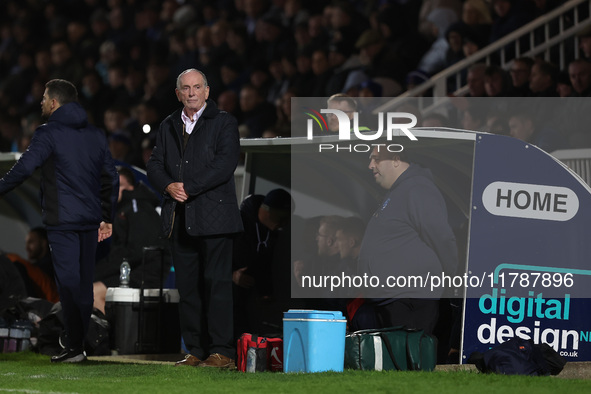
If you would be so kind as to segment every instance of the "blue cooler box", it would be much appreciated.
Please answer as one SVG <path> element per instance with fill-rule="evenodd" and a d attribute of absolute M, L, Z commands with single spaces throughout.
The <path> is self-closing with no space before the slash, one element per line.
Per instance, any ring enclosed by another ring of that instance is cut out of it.
<path fill-rule="evenodd" d="M 312 372 L 333 371 L 342 372 L 344 367 L 345 340 L 346 330 L 346 320 L 341 312 L 333 311 L 305 310 L 290 310 L 284 313 L 283 323 L 284 341 L 284 372 Z"/>

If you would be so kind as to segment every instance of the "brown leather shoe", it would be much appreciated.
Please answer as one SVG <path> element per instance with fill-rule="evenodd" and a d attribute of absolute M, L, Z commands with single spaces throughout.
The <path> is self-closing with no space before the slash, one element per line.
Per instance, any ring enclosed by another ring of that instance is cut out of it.
<path fill-rule="evenodd" d="M 207 359 L 198 364 L 199 367 L 213 367 L 223 369 L 236 369 L 236 365 L 233 359 L 222 355 L 218 353 L 215 353 L 210 355 Z"/>
<path fill-rule="evenodd" d="M 198 358 L 190 354 L 187 354 L 185 358 L 175 363 L 175 366 L 180 366 L 184 365 L 188 366 L 192 366 L 194 367 L 199 365 L 199 364 L 203 362 Z"/>

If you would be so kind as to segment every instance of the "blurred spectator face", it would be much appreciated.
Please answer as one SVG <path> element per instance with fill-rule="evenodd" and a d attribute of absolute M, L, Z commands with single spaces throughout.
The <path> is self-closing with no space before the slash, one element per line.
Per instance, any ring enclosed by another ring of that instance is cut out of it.
<path fill-rule="evenodd" d="M 530 81 L 530 68 L 524 63 L 520 61 L 515 61 L 512 66 L 510 70 L 510 74 L 513 87 L 519 87 L 523 86 Z"/>
<path fill-rule="evenodd" d="M 123 12 L 122 8 L 119 6 L 115 6 L 117 7 L 112 8 L 109 14 L 109 20 L 111 24 L 112 29 L 115 30 L 119 30 L 124 28 L 125 24 Z"/>
<path fill-rule="evenodd" d="M 125 87 L 128 92 L 135 93 L 141 90 L 144 83 L 144 77 L 143 73 L 132 69 L 126 74 L 124 83 Z"/>
<path fill-rule="evenodd" d="M 336 109 L 345 112 L 350 119 L 352 119 L 354 115 L 354 108 L 351 107 L 348 101 L 344 100 L 332 99 L 328 104 L 328 109 Z M 338 118 L 333 114 L 327 114 L 327 118 L 328 128 L 331 132 L 339 132 L 339 125 Z"/>
<path fill-rule="evenodd" d="M 498 73 L 494 73 L 493 75 L 485 77 L 485 88 L 486 94 L 490 97 L 497 97 L 501 95 L 503 91 L 503 78 L 502 74 Z"/>
<path fill-rule="evenodd" d="M 230 85 L 233 82 L 238 78 L 238 73 L 230 67 L 226 67 L 225 65 L 221 67 L 220 72 L 221 79 L 223 84 L 226 86 Z"/>
<path fill-rule="evenodd" d="M 275 60 L 270 63 L 268 68 L 269 72 L 273 78 L 274 80 L 279 81 L 283 80 L 283 68 L 280 60 Z"/>
<path fill-rule="evenodd" d="M 113 68 L 109 68 L 108 71 L 108 83 L 111 88 L 117 88 L 123 86 L 125 79 L 125 75 L 124 71 L 120 68 L 119 67 L 115 67 Z"/>
<path fill-rule="evenodd" d="M 341 230 L 337 230 L 335 236 L 335 241 L 337 245 L 339 250 L 340 258 L 343 259 L 350 257 L 354 257 L 353 249 L 354 249 L 356 243 L 354 237 L 346 234 Z"/>
<path fill-rule="evenodd" d="M 330 25 L 333 30 L 336 30 L 345 27 L 349 26 L 351 23 L 351 18 L 347 12 L 341 7 L 334 7 L 332 12 L 330 16 Z"/>
<path fill-rule="evenodd" d="M 106 41 L 101 44 L 99 49 L 100 57 L 101 62 L 107 65 L 113 64 L 118 58 L 119 54 L 115 45 L 112 41 Z"/>
<path fill-rule="evenodd" d="M 61 66 L 68 62 L 71 57 L 71 52 L 69 48 L 65 42 L 55 42 L 51 47 L 51 59 L 53 64 L 57 66 Z"/>
<path fill-rule="evenodd" d="M 264 10 L 264 4 L 262 0 L 244 0 L 244 11 L 246 15 L 250 18 L 256 18 L 260 16 Z"/>
<path fill-rule="evenodd" d="M 243 112 L 249 112 L 255 109 L 259 103 L 260 99 L 256 89 L 248 86 L 241 89 L 240 94 L 240 107 Z"/>
<path fill-rule="evenodd" d="M 297 69 L 298 73 L 303 74 L 307 74 L 311 69 L 311 59 L 309 56 L 305 55 L 301 55 L 296 58 Z"/>
<path fill-rule="evenodd" d="M 47 72 L 51 66 L 51 56 L 49 52 L 45 50 L 42 50 L 35 53 L 35 66 L 40 73 L 43 74 Z"/>
<path fill-rule="evenodd" d="M 470 130 L 479 131 L 482 125 L 480 121 L 472 112 L 468 111 L 464 111 L 462 119 L 462 128 L 466 130 Z"/>
<path fill-rule="evenodd" d="M 465 2 L 463 5 L 462 16 L 462 20 L 465 24 L 470 25 L 475 25 L 479 23 L 479 14 L 477 10 L 469 2 Z"/>
<path fill-rule="evenodd" d="M 299 25 L 295 27 L 294 33 L 294 37 L 299 48 L 305 47 L 305 46 L 311 42 L 309 31 L 309 27 L 308 27 L 304 25 Z"/>
<path fill-rule="evenodd" d="M 379 43 L 375 43 L 366 46 L 360 49 L 360 60 L 363 65 L 370 65 L 375 57 L 379 53 L 382 48 L 383 44 Z"/>
<path fill-rule="evenodd" d="M 120 202 L 122 198 L 122 194 L 125 190 L 129 191 L 133 191 L 134 189 L 134 185 L 133 185 L 128 181 L 126 177 L 120 174 L 119 177 L 119 181 L 120 181 L 119 185 L 118 202 Z"/>
<path fill-rule="evenodd" d="M 82 23 L 77 21 L 73 21 L 68 24 L 67 29 L 68 41 L 72 44 L 79 43 L 86 33 L 87 31 L 86 25 L 82 24 Z"/>
<path fill-rule="evenodd" d="M 217 103 L 219 109 L 236 115 L 238 104 L 238 96 L 234 91 L 228 90 L 221 93 L 218 97 Z"/>
<path fill-rule="evenodd" d="M 126 117 L 123 112 L 111 109 L 107 109 L 104 114 L 104 123 L 106 130 L 110 133 L 123 128 L 125 123 Z"/>
<path fill-rule="evenodd" d="M 469 92 L 472 97 L 481 97 L 486 95 L 485 87 L 485 83 L 484 70 L 469 70 L 467 77 L 467 81 Z"/>
<path fill-rule="evenodd" d="M 295 97 L 295 95 L 292 91 L 288 91 L 283 94 L 283 95 L 281 99 L 281 107 L 282 111 L 288 119 L 291 119 L 291 98 Z"/>
<path fill-rule="evenodd" d="M 318 250 L 318 256 L 325 256 L 332 255 L 335 248 L 334 242 L 335 242 L 334 238 L 334 234 L 330 234 L 327 227 L 324 223 L 320 225 L 316 238 Z"/>
<path fill-rule="evenodd" d="M 591 63 L 584 61 L 575 61 L 570 64 L 568 69 L 571 82 L 573 89 L 576 93 L 581 94 L 587 90 L 590 86 L 591 74 Z"/>
<path fill-rule="evenodd" d="M 130 150 L 130 145 L 126 142 L 115 140 L 109 140 L 109 149 L 114 160 L 125 161 Z"/>
<path fill-rule="evenodd" d="M 531 91 L 535 93 L 539 93 L 544 91 L 548 89 L 552 86 L 552 80 L 550 76 L 541 72 L 539 65 L 535 64 L 532 67 L 530 76 L 529 87 Z"/>
<path fill-rule="evenodd" d="M 324 30 L 323 17 L 322 15 L 313 15 L 315 16 L 311 16 L 308 22 L 308 30 L 309 36 L 313 39 L 322 36 Z"/>
<path fill-rule="evenodd" d="M 475 43 L 471 41 L 466 41 L 468 42 L 464 42 L 462 47 L 465 57 L 469 57 L 475 53 L 479 50 L 479 46 Z"/>
<path fill-rule="evenodd" d="M 160 18 L 162 21 L 171 22 L 173 19 L 174 14 L 180 6 L 178 1 L 172 0 L 165 0 L 162 5 L 162 8 L 160 14 Z"/>
<path fill-rule="evenodd" d="M 312 70 L 315 75 L 321 75 L 329 70 L 329 65 L 327 55 L 322 51 L 315 51 L 312 56 L 312 61 L 311 66 Z"/>
<path fill-rule="evenodd" d="M 511 8 L 511 2 L 508 0 L 493 0 L 493 9 L 497 15 L 501 18 L 506 16 L 509 12 Z"/>
<path fill-rule="evenodd" d="M 258 69 L 252 71 L 250 77 L 250 83 L 256 87 L 257 89 L 261 89 L 266 85 L 269 80 L 269 74 L 267 74 L 264 70 Z"/>
<path fill-rule="evenodd" d="M 534 130 L 532 121 L 526 118 L 513 116 L 509 120 L 509 124 L 510 136 L 526 142 L 528 142 L 533 134 Z"/>
<path fill-rule="evenodd" d="M 32 262 L 40 260 L 45 254 L 48 248 L 47 240 L 44 240 L 38 233 L 34 232 L 29 232 L 26 238 L 26 242 L 25 246 L 28 260 Z"/>
<path fill-rule="evenodd" d="M 90 73 L 83 76 L 82 83 L 82 93 L 87 97 L 92 97 L 100 90 L 101 86 L 101 82 L 98 75 Z"/>
<path fill-rule="evenodd" d="M 227 43 L 230 49 L 235 52 L 243 52 L 245 47 L 244 42 L 244 37 L 243 37 L 235 31 L 234 30 L 230 30 L 227 34 Z"/>
<path fill-rule="evenodd" d="M 463 3 L 462 17 L 462 21 L 466 24 L 470 26 L 481 24 L 490 24 L 491 22 L 488 0 L 468 0 Z"/>
<path fill-rule="evenodd" d="M 335 10 L 336 7 L 332 5 L 326 5 L 323 10 L 322 19 L 322 25 L 327 27 L 331 26 L 332 16 L 334 14 Z"/>
<path fill-rule="evenodd" d="M 561 83 L 557 83 L 557 92 L 560 97 L 569 97 L 572 95 L 573 91 L 572 86 L 568 84 Z"/>
<path fill-rule="evenodd" d="M 447 37 L 448 44 L 452 52 L 457 53 L 462 51 L 463 44 L 463 40 L 461 35 L 460 33 L 455 31 L 450 31 Z"/>
<path fill-rule="evenodd" d="M 328 58 L 329 66 L 335 68 L 340 66 L 346 62 L 347 58 L 343 53 L 336 51 L 330 51 L 328 55 Z"/>
<path fill-rule="evenodd" d="M 581 37 L 579 42 L 579 46 L 584 55 L 584 57 L 588 59 L 591 58 L 591 37 Z"/>
<path fill-rule="evenodd" d="M 228 30 L 228 25 L 224 22 L 217 22 L 212 26 L 211 31 L 211 37 L 212 43 L 214 47 L 218 47 L 224 44 L 226 41 Z"/>
<path fill-rule="evenodd" d="M 197 30 L 196 35 L 196 44 L 200 51 L 203 51 L 211 47 L 212 45 L 211 33 L 211 29 L 207 26 L 202 26 Z"/>
<path fill-rule="evenodd" d="M 278 137 L 278 135 L 276 131 L 272 129 L 268 129 L 262 132 L 262 138 L 274 138 Z"/>

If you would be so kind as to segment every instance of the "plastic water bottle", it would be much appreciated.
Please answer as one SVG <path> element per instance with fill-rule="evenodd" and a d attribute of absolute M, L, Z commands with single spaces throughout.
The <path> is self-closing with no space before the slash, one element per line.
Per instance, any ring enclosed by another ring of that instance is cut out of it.
<path fill-rule="evenodd" d="M 247 351 L 247 353 L 246 372 L 253 373 L 256 371 L 256 361 L 257 363 L 256 356 L 256 348 L 252 347 L 249 347 Z"/>
<path fill-rule="evenodd" d="M 131 268 L 129 262 L 125 259 L 123 259 L 123 260 L 120 267 L 120 287 L 128 288 L 129 287 Z"/>

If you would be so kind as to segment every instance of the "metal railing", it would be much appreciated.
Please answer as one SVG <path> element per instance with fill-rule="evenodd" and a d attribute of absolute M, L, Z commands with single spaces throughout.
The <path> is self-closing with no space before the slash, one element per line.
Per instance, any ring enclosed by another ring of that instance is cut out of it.
<path fill-rule="evenodd" d="M 472 65 L 479 63 L 492 64 L 494 58 L 494 63 L 506 69 L 511 65 L 513 59 L 526 56 L 533 57 L 542 55 L 546 61 L 554 61 L 561 70 L 565 68 L 569 59 L 568 50 L 573 52 L 571 56 L 575 58 L 579 58 L 579 49 L 577 33 L 591 25 L 591 0 L 571 0 L 482 49 L 468 58 L 464 59 L 431 77 L 428 81 L 400 95 L 374 110 L 375 113 L 384 112 L 394 109 L 407 98 L 414 97 L 419 99 L 419 109 L 428 112 L 430 106 L 437 106 L 438 99 L 449 95 L 458 96 L 464 96 L 467 92 L 467 87 L 463 82 L 463 76 Z M 451 79 L 454 86 L 453 92 L 449 92 L 448 83 Z M 433 94 L 424 96 L 431 89 Z"/>

